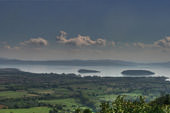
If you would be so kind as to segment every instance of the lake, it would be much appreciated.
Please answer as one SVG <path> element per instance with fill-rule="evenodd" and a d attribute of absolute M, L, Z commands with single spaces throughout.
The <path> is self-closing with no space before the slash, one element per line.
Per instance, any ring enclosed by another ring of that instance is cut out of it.
<path fill-rule="evenodd" d="M 59 73 L 57 74 L 66 73 L 71 73 L 80 74 L 77 72 L 79 69 L 83 69 L 96 70 L 101 72 L 101 73 L 83 74 L 80 75 L 85 76 L 94 76 L 92 75 L 100 76 L 104 76 L 117 77 L 124 76 L 120 73 L 124 70 L 149 70 L 155 73 L 156 74 L 152 76 L 165 76 L 169 78 L 170 78 L 170 71 L 169 67 L 153 66 L 155 67 L 147 66 L 67 66 L 49 65 L 0 65 L 0 68 L 17 68 L 23 71 L 37 73 Z"/>

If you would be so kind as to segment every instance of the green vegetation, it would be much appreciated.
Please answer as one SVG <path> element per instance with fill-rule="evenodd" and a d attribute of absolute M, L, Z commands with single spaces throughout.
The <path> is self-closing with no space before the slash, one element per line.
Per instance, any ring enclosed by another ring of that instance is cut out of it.
<path fill-rule="evenodd" d="M 104 102 L 100 105 L 100 109 L 98 113 L 170 113 L 170 95 L 166 95 L 164 96 L 159 98 L 150 103 L 146 103 L 144 100 L 144 98 L 140 96 L 141 97 L 139 97 L 135 100 L 128 100 L 123 97 L 125 96 L 118 96 L 115 101 L 111 102 Z M 78 109 L 75 110 L 75 113 L 92 113 L 92 111 L 88 109 L 83 110 L 78 108 Z"/>
<path fill-rule="evenodd" d="M 83 108 L 83 105 L 79 102 L 78 102 L 73 98 L 68 98 L 64 99 L 59 99 L 45 100 L 41 100 L 40 102 L 53 105 L 53 106 L 57 106 L 59 108 L 60 105 L 60 109 L 63 111 L 72 111 L 73 112 L 76 108 L 81 107 Z M 72 108 L 73 109 L 68 109 L 68 108 Z"/>
<path fill-rule="evenodd" d="M 165 77 L 123 77 L 95 77 L 97 76 L 91 77 L 89 76 L 85 77 L 81 77 L 74 74 L 39 74 L 23 72 L 15 73 L 9 72 L 11 73 L 0 73 L 0 113 L 4 111 L 10 111 L 14 112 L 18 110 L 28 109 L 35 109 L 41 107 L 45 108 L 54 109 L 60 113 L 67 112 L 65 113 L 70 113 L 74 112 L 78 108 L 83 109 L 89 109 L 94 112 L 100 111 L 100 104 L 107 101 L 112 103 L 116 99 L 118 95 L 127 95 L 125 99 L 133 100 L 137 97 L 142 96 L 144 97 L 147 103 L 151 101 L 155 100 L 155 98 L 162 96 L 160 95 L 170 94 L 170 82 L 165 81 Z M 5 107 L 7 109 L 1 109 Z M 51 109 L 51 113 L 53 112 Z M 85 112 L 89 112 L 88 110 Z M 27 112 L 22 112 L 25 113 Z"/>
<path fill-rule="evenodd" d="M 34 108 L 20 109 L 2 109 L 1 108 L 0 113 L 49 113 L 49 112 L 51 108 L 45 107 L 34 107 Z"/>
<path fill-rule="evenodd" d="M 0 96 L 1 100 L 3 98 L 17 98 L 24 97 L 33 96 L 37 96 L 33 94 L 29 94 L 27 91 L 19 90 L 21 91 L 17 90 L 19 91 L 2 91 L 0 92 Z"/>

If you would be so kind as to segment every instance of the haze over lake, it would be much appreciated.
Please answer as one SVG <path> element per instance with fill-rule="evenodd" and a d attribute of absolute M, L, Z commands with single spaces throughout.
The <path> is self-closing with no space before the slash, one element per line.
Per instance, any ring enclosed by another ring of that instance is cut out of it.
<path fill-rule="evenodd" d="M 79 75 L 78 70 L 81 69 L 90 69 L 100 71 L 100 73 L 84 73 L 80 75 L 85 76 L 91 75 L 90 76 L 96 75 L 99 76 L 106 76 L 115 77 L 124 76 L 121 73 L 122 71 L 127 70 L 147 70 L 151 71 L 155 73 L 156 74 L 151 76 L 165 76 L 169 78 L 170 78 L 170 71 L 169 67 L 157 66 L 67 66 L 49 65 L 21 65 L 23 64 L 17 65 L 11 65 L 5 64 L 7 65 L 0 65 L 0 68 L 17 68 L 23 71 L 37 73 L 59 73 L 57 74 L 66 73 L 74 73 Z"/>

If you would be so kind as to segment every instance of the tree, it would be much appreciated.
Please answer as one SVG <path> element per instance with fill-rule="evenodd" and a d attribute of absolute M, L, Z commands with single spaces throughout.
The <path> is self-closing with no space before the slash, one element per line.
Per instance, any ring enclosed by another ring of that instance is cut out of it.
<path fill-rule="evenodd" d="M 75 110 L 75 113 L 91 113 L 93 112 L 89 109 L 86 109 L 82 110 L 79 108 Z"/>
<path fill-rule="evenodd" d="M 89 109 L 86 109 L 82 112 L 85 113 L 91 113 L 93 112 Z"/>
<path fill-rule="evenodd" d="M 145 102 L 143 97 L 140 97 L 138 98 L 134 101 L 125 99 L 124 96 L 118 96 L 115 101 L 111 103 L 107 102 L 102 103 L 100 107 L 101 107 L 101 109 L 99 113 L 166 113 L 162 107 L 157 105 L 151 106 Z"/>

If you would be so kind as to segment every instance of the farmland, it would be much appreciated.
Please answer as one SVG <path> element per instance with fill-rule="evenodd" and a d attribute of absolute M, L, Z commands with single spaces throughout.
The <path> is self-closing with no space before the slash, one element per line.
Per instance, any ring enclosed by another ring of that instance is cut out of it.
<path fill-rule="evenodd" d="M 75 109 L 80 108 L 88 108 L 94 111 L 98 111 L 100 106 L 101 102 L 107 101 L 111 101 L 115 100 L 118 95 L 127 95 L 126 98 L 132 100 L 139 96 L 144 96 L 147 103 L 162 95 L 170 93 L 170 82 L 165 81 L 166 77 L 96 77 L 98 76 L 89 77 L 91 76 L 81 77 L 74 74 L 56 74 L 52 73 L 48 74 L 43 73 L 39 74 L 23 72 L 19 72 L 1 73 L 0 76 L 0 104 L 1 106 L 0 113 L 11 113 L 9 112 L 18 113 L 48 113 L 51 108 L 55 105 L 59 112 L 74 112 Z"/>
<path fill-rule="evenodd" d="M 2 109 L 1 108 L 0 113 L 48 113 L 50 109 L 51 108 L 45 107 L 33 107 L 35 108 L 31 108 L 17 109 Z"/>

